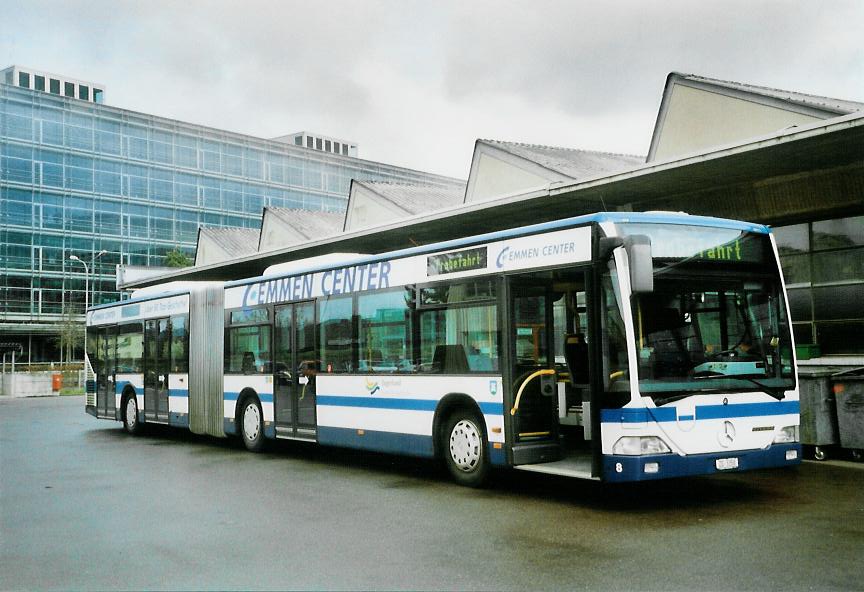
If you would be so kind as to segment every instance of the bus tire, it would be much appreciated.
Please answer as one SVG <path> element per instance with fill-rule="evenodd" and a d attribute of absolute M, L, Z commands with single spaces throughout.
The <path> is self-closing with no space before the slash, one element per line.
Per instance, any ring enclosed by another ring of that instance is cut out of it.
<path fill-rule="evenodd" d="M 124 430 L 131 435 L 136 435 L 140 434 L 142 429 L 138 414 L 137 398 L 133 393 L 128 393 L 123 400 L 122 409 L 122 418 Z"/>
<path fill-rule="evenodd" d="M 249 396 L 244 401 L 240 409 L 240 420 L 239 431 L 245 446 L 250 452 L 261 452 L 264 443 L 263 424 L 263 414 L 258 400 L 253 396 Z"/>
<path fill-rule="evenodd" d="M 450 415 L 443 430 L 441 448 L 448 469 L 452 477 L 458 484 L 470 487 L 482 487 L 488 479 L 490 468 L 485 434 L 482 421 L 474 413 L 464 410 L 457 410 Z"/>

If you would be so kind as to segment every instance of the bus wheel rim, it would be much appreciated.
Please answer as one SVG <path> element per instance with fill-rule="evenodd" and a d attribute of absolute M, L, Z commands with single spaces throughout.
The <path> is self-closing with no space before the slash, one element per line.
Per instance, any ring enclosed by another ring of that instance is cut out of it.
<path fill-rule="evenodd" d="M 134 426 L 137 421 L 137 405 L 134 397 L 130 397 L 127 401 L 126 408 L 126 418 L 127 424 L 130 428 Z"/>
<path fill-rule="evenodd" d="M 450 434 L 449 445 L 451 459 L 456 467 L 461 471 L 466 472 L 470 472 L 476 469 L 480 461 L 482 453 L 482 439 L 479 430 L 473 422 L 463 419 L 455 424 Z"/>
<path fill-rule="evenodd" d="M 257 406 L 252 404 L 246 406 L 243 419 L 244 424 L 244 434 L 248 440 L 253 441 L 257 439 L 260 426 L 260 415 Z"/>

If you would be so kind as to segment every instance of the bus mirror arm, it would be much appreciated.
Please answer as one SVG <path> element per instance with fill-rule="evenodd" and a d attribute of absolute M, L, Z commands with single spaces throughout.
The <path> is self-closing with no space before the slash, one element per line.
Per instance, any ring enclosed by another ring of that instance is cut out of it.
<path fill-rule="evenodd" d="M 601 237 L 598 242 L 598 252 L 597 259 L 602 262 L 607 261 L 612 255 L 614 249 L 624 245 L 624 239 L 621 237 Z"/>

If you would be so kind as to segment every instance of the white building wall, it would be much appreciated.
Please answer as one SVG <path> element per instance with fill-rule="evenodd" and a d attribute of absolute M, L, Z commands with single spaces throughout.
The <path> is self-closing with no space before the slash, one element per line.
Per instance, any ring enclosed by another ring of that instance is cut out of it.
<path fill-rule="evenodd" d="M 478 152 L 477 160 L 472 167 L 471 174 L 466 193 L 466 203 L 483 201 L 504 195 L 524 192 L 529 190 L 547 186 L 551 181 L 560 179 L 545 178 L 537 174 L 532 173 L 512 163 L 505 162 L 493 155 L 485 152 Z"/>
<path fill-rule="evenodd" d="M 232 258 L 232 255 L 227 252 L 207 235 L 204 233 L 199 233 L 199 237 L 196 254 L 195 265 L 200 266 L 221 262 Z"/>
<path fill-rule="evenodd" d="M 352 187 L 353 192 L 349 200 L 349 208 L 347 212 L 345 230 L 350 231 L 379 225 L 405 217 L 408 213 L 386 206 L 375 193 L 355 183 Z"/>
<path fill-rule="evenodd" d="M 263 252 L 286 247 L 305 241 L 306 237 L 298 235 L 295 229 L 285 222 L 279 216 L 272 214 L 269 210 L 265 210 L 262 222 L 259 252 Z"/>
<path fill-rule="evenodd" d="M 792 125 L 812 123 L 820 120 L 815 117 L 703 90 L 676 84 L 672 90 L 653 160 L 662 160 L 720 145 L 739 142 L 746 139 L 775 132 Z"/>

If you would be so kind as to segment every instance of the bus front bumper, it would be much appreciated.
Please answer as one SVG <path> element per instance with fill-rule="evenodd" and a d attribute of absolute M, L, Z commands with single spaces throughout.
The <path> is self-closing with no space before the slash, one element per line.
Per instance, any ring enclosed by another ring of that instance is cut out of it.
<path fill-rule="evenodd" d="M 745 471 L 758 469 L 791 466 L 801 464 L 801 443 L 789 444 L 775 444 L 766 449 L 737 451 L 683 456 L 675 454 L 667 454 L 644 456 L 603 455 L 603 482 L 627 482 Z"/>

